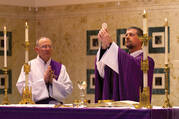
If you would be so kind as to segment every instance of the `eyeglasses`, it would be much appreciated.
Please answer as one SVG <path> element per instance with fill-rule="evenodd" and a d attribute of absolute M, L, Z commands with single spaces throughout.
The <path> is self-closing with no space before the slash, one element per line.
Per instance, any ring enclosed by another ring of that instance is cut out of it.
<path fill-rule="evenodd" d="M 53 47 L 50 45 L 43 45 L 39 47 L 44 49 L 48 48 L 51 49 Z"/>

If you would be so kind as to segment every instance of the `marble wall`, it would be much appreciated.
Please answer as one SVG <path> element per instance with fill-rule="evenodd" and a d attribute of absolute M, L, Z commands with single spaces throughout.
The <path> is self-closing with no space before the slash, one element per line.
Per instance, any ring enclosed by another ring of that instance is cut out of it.
<path fill-rule="evenodd" d="M 148 27 L 158 27 L 164 25 L 164 20 L 167 16 L 169 22 L 170 32 L 170 62 L 179 59 L 179 56 L 177 52 L 179 49 L 177 46 L 179 44 L 178 33 L 179 23 L 178 25 L 179 13 L 179 0 L 131 0 L 129 1 L 121 1 L 120 4 L 116 2 L 101 3 L 91 4 L 71 5 L 65 6 L 45 7 L 41 7 L 37 9 L 29 9 L 25 7 L 20 7 L 0 6 L 0 28 L 2 31 L 3 25 L 7 25 L 9 31 L 12 31 L 12 56 L 8 56 L 8 66 L 12 71 L 12 94 L 9 95 L 9 98 L 12 103 L 18 103 L 20 99 L 20 95 L 18 93 L 15 85 L 22 65 L 24 61 L 24 52 L 23 48 L 24 38 L 24 26 L 25 20 L 28 20 L 30 28 L 29 30 L 30 34 L 29 38 L 31 43 L 30 51 L 30 59 L 34 58 L 36 55 L 33 49 L 36 39 L 42 36 L 46 36 L 52 39 L 54 44 L 54 53 L 52 57 L 56 60 L 62 62 L 66 67 L 72 81 L 73 81 L 74 89 L 72 93 L 65 101 L 67 103 L 71 103 L 75 99 L 79 99 L 79 90 L 76 81 L 79 80 L 86 80 L 87 69 L 94 69 L 94 63 L 95 55 L 87 55 L 86 46 L 87 48 L 86 39 L 86 30 L 97 30 L 101 28 L 101 24 L 105 21 L 108 25 L 108 29 L 114 41 L 116 41 L 116 30 L 122 28 L 126 28 L 130 26 L 138 26 L 142 28 L 142 14 L 144 9 L 146 9 L 148 14 Z M 179 84 L 179 79 L 170 76 L 170 100 L 173 105 L 179 105 L 179 93 L 179 89 L 176 84 Z M 160 53 L 159 54 L 153 53 L 148 54 L 156 61 L 155 68 L 160 68 L 164 67 L 164 54 Z M 152 104 L 157 105 L 162 105 L 165 97 L 162 93 L 161 95 L 153 95 L 152 100 Z M 88 94 L 87 98 L 92 100 L 92 103 L 94 100 L 94 94 Z M 3 58 L 1 55 L 0 66 L 3 67 Z M 1 101 L 3 95 L 1 93 Z M 172 76 L 173 74 L 171 69 Z"/>

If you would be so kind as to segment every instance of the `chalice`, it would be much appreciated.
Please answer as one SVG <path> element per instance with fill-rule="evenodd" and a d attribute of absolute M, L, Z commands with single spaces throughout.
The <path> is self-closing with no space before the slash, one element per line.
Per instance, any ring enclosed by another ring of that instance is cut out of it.
<path fill-rule="evenodd" d="M 77 81 L 78 88 L 80 89 L 80 107 L 85 107 L 85 90 L 87 86 L 86 81 Z"/>

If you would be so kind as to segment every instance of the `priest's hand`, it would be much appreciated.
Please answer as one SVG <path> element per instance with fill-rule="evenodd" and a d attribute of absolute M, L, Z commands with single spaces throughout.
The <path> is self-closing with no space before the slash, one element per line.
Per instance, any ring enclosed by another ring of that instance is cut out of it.
<path fill-rule="evenodd" d="M 48 67 L 44 74 L 44 79 L 45 83 L 52 83 L 51 74 L 51 70 L 52 72 L 51 66 L 48 66 Z"/>
<path fill-rule="evenodd" d="M 110 45 L 112 42 L 111 36 L 110 35 L 107 30 L 108 29 L 103 30 L 105 29 L 101 29 L 98 34 L 98 38 L 101 42 L 101 45 L 102 49 L 107 49 Z"/>

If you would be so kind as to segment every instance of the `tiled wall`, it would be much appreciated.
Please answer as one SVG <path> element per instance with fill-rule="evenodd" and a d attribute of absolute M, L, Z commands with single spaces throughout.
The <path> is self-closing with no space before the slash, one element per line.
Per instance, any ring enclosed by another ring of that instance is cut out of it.
<path fill-rule="evenodd" d="M 29 21 L 30 29 L 30 38 L 31 46 L 30 59 L 35 57 L 36 55 L 33 49 L 36 38 L 38 38 L 41 36 L 46 36 L 51 38 L 55 46 L 53 54 L 53 59 L 62 62 L 66 67 L 72 81 L 73 81 L 74 89 L 72 95 L 68 97 L 65 101 L 67 103 L 71 103 L 75 99 L 79 99 L 79 90 L 77 86 L 77 80 L 87 80 L 87 72 L 93 71 L 94 67 L 94 63 L 95 55 L 89 55 L 87 52 L 87 31 L 99 30 L 101 28 L 101 24 L 105 21 L 108 25 L 108 29 L 114 41 L 117 41 L 117 30 L 126 28 L 130 26 L 138 26 L 142 28 L 142 14 L 144 9 L 146 9 L 148 16 L 148 27 L 164 27 L 164 20 L 167 16 L 169 22 L 170 32 L 170 61 L 179 59 L 179 56 L 177 52 L 179 49 L 178 44 L 179 46 L 179 34 L 178 30 L 179 26 L 178 22 L 179 16 L 179 2 L 175 0 L 175 2 L 170 0 L 161 1 L 155 0 L 132 0 L 128 2 L 125 1 L 120 3 L 120 5 L 116 2 L 92 4 L 61 6 L 41 8 L 38 8 L 38 11 L 33 9 L 30 12 L 28 8 L 17 7 L 13 7 L 1 6 L 0 9 L 0 28 L 2 31 L 3 24 L 1 23 L 7 24 L 8 28 L 12 33 L 12 56 L 8 56 L 8 65 L 12 72 L 12 92 L 9 96 L 12 103 L 17 103 L 20 99 L 19 95 L 15 86 L 22 65 L 24 60 L 24 53 L 23 49 L 24 37 L 24 23 L 26 19 Z M 179 83 L 179 79 L 175 78 L 171 68 L 170 77 L 170 97 L 171 103 L 175 105 L 179 105 L 179 97 L 178 92 L 179 90 L 177 86 Z M 151 53 L 149 54 L 155 61 L 155 68 L 159 69 L 164 67 L 164 53 Z M 163 94 L 154 94 L 152 100 L 152 104 L 157 105 L 162 105 L 165 97 Z M 87 98 L 94 101 L 94 94 L 88 94 Z M 1 68 L 3 65 L 3 60 L 0 60 Z M 3 59 L 2 55 L 0 59 Z"/>

